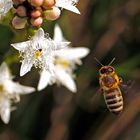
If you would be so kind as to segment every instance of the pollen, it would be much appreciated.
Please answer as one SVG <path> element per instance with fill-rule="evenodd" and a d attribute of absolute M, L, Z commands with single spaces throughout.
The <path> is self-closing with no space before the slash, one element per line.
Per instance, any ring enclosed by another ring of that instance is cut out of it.
<path fill-rule="evenodd" d="M 39 49 L 40 50 L 36 50 L 34 54 L 36 56 L 34 57 L 38 59 L 41 55 L 41 50 Z"/>

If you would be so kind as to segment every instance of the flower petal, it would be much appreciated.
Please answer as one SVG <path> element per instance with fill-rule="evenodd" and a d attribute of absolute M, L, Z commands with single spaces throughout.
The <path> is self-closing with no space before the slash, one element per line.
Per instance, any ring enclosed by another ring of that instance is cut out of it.
<path fill-rule="evenodd" d="M 5 62 L 3 62 L 0 67 L 0 71 L 1 77 L 5 78 L 6 79 L 10 79 L 10 74 L 7 66 Z"/>
<path fill-rule="evenodd" d="M 53 36 L 54 41 L 60 41 L 65 40 L 63 37 L 63 35 L 61 29 L 57 23 L 54 28 L 54 38 Z"/>
<path fill-rule="evenodd" d="M 13 4 L 12 0 L 1 0 L 0 3 L 0 19 L 4 17 L 7 13 L 13 6 Z"/>
<path fill-rule="evenodd" d="M 56 55 L 60 57 L 67 58 L 65 59 L 73 60 L 78 58 L 79 59 L 84 57 L 89 53 L 89 49 L 84 47 L 79 47 L 77 48 L 68 48 L 61 50 L 56 51 Z"/>
<path fill-rule="evenodd" d="M 12 46 L 16 49 L 20 51 L 24 51 L 25 48 L 29 46 L 27 45 L 31 42 L 29 41 L 25 41 L 27 42 L 15 43 L 10 45 Z"/>
<path fill-rule="evenodd" d="M 73 4 L 72 6 L 72 1 L 68 1 L 66 2 L 63 0 L 57 0 L 56 2 L 56 6 L 59 7 L 60 7 L 73 12 L 79 14 L 80 14 L 80 12 Z"/>
<path fill-rule="evenodd" d="M 76 84 L 75 83 L 70 74 L 68 73 L 63 69 L 59 67 L 60 68 L 57 68 L 55 72 L 56 72 L 56 77 L 59 82 L 66 87 L 72 92 L 75 92 L 73 93 L 77 92 Z"/>
<path fill-rule="evenodd" d="M 38 92 L 39 91 L 45 88 L 46 86 L 47 88 L 47 84 L 48 85 L 50 81 L 52 76 L 51 76 L 50 72 L 49 72 L 44 69 L 41 73 L 38 85 L 37 90 L 38 88 Z"/>
<path fill-rule="evenodd" d="M 68 42 L 64 42 L 54 41 L 54 48 L 52 49 L 57 50 L 58 50 L 68 47 L 68 45 L 71 43 L 67 41 Z"/>
<path fill-rule="evenodd" d="M 1 100 L 0 108 L 0 112 L 1 118 L 5 124 L 8 124 L 10 119 L 10 101 L 7 99 L 3 98 L 3 100 Z"/>
<path fill-rule="evenodd" d="M 27 94 L 31 93 L 35 91 L 35 88 L 27 86 L 20 85 L 19 83 L 13 83 L 13 86 L 14 90 L 13 91 L 19 94 Z M 15 91 L 15 89 L 16 89 L 16 90 Z"/>
<path fill-rule="evenodd" d="M 26 74 L 26 73 L 30 71 L 33 65 L 33 62 L 28 62 L 25 58 L 22 62 L 22 64 L 20 70 L 20 76 L 22 76 Z"/>
<path fill-rule="evenodd" d="M 13 82 L 9 80 L 8 80 L 4 83 L 7 84 L 7 92 L 10 94 L 26 94 L 31 93 L 35 91 L 35 88 L 27 86 L 20 85 L 19 83 Z"/>
<path fill-rule="evenodd" d="M 41 28 L 39 28 L 33 37 L 33 40 L 39 40 L 40 38 L 44 38 L 44 30 Z"/>

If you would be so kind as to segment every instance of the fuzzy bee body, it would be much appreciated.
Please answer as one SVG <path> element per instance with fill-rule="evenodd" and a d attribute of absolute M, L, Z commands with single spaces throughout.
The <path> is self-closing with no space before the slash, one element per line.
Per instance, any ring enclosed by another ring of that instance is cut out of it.
<path fill-rule="evenodd" d="M 121 91 L 119 86 L 121 82 L 119 77 L 118 76 L 115 72 L 115 70 L 112 66 L 108 65 L 109 66 L 102 66 L 100 70 L 99 71 L 100 76 L 99 81 L 100 87 L 103 93 L 104 97 L 107 107 L 109 110 L 111 112 L 115 114 L 120 114 L 122 112 L 123 108 L 123 99 Z"/>
<path fill-rule="evenodd" d="M 123 108 L 123 98 L 121 92 L 119 88 L 114 88 L 116 89 L 112 89 L 104 91 L 104 98 L 107 106 L 110 112 L 114 113 L 115 114 L 120 114 L 122 112 Z"/>

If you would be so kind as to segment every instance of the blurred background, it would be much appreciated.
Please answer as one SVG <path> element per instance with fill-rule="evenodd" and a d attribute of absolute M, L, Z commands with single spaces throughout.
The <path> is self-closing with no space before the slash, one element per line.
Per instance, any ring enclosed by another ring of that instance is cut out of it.
<path fill-rule="evenodd" d="M 7 126 L 0 120 L 0 140 L 140 140 L 140 62 L 140 0 L 79 0 L 78 7 L 81 12 L 81 16 L 65 10 L 63 10 L 61 17 L 56 22 L 46 22 L 43 26 L 46 31 L 53 37 L 53 30 L 55 23 L 59 24 L 66 39 L 72 42 L 72 46 L 76 47 L 85 46 L 91 50 L 90 54 L 85 58 L 83 60 L 83 65 L 77 68 L 75 72 L 77 76 L 76 81 L 78 91 L 75 95 L 69 91 L 63 86 L 59 87 L 55 85 L 49 86 L 41 92 L 36 92 L 29 95 L 21 96 L 21 101 L 17 105 L 17 109 L 11 113 L 11 119 L 9 124 Z M 102 93 L 99 92 L 99 83 L 98 85 L 99 76 L 98 72 L 101 66 L 94 60 L 95 56 L 103 65 L 107 65 L 115 56 L 116 60 L 111 65 L 116 69 L 117 73 L 125 82 L 129 81 L 134 84 L 128 84 L 127 93 L 123 93 L 124 101 L 124 110 L 121 114 L 117 116 L 109 112 L 106 106 Z M 15 75 L 14 80 L 19 82 L 24 85 L 36 87 L 39 79 L 38 71 L 34 69 L 23 77 L 19 76 L 20 63 L 19 62 L 18 51 L 14 50 L 9 44 L 15 42 L 26 40 L 28 36 L 25 31 L 16 31 L 5 25 L 0 25 L 0 62 L 6 61 L 13 75 Z"/>

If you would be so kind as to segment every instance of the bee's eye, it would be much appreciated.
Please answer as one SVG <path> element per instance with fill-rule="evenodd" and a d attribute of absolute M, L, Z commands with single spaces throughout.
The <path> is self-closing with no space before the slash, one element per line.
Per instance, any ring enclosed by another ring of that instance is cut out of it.
<path fill-rule="evenodd" d="M 102 74 L 109 73 L 114 71 L 113 68 L 109 67 L 110 68 L 104 68 L 100 70 L 101 75 Z"/>
<path fill-rule="evenodd" d="M 100 72 L 102 74 L 106 73 L 108 71 L 105 69 L 101 69 Z"/>

